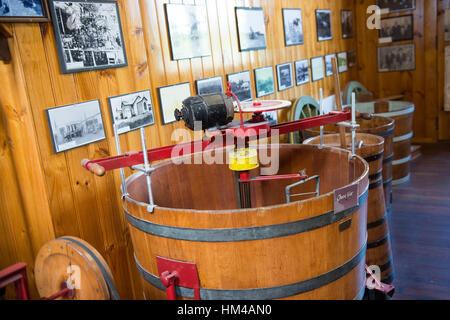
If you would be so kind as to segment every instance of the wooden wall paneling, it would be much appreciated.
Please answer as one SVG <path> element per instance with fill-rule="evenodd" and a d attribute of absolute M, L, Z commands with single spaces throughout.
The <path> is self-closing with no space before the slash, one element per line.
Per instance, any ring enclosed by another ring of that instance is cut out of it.
<path fill-rule="evenodd" d="M 450 0 L 439 0 L 438 3 L 437 36 L 438 34 L 438 80 L 437 84 L 438 88 L 438 108 L 439 116 L 438 114 L 439 140 L 450 140 L 450 112 L 444 111 L 445 97 L 445 61 L 445 48 L 450 45 L 450 42 L 445 42 L 445 10 L 450 8 Z"/>
<path fill-rule="evenodd" d="M 380 97 L 401 94 L 405 94 L 405 100 L 414 102 L 416 107 L 414 123 L 414 131 L 415 135 L 413 141 L 418 142 L 431 142 L 436 141 L 437 137 L 436 121 L 437 117 L 436 82 L 435 72 L 429 72 L 436 69 L 436 39 L 437 33 L 436 28 L 437 0 L 416 0 L 416 10 L 387 14 L 382 17 L 391 17 L 405 15 L 410 13 L 414 14 L 414 41 L 397 42 L 390 44 L 378 44 L 378 30 L 368 30 L 366 26 L 367 17 L 366 8 L 376 2 L 372 0 L 362 0 L 356 3 L 356 20 L 358 43 L 357 57 L 358 61 L 358 79 L 371 91 L 376 92 Z M 381 46 L 400 45 L 414 43 L 416 55 L 416 69 L 409 71 L 378 73 L 377 59 L 372 58 L 377 55 L 377 47 Z"/>
<path fill-rule="evenodd" d="M 9 119 L 6 111 L 5 100 L 0 103 L 0 175 L 0 260 L 0 270 L 21 261 L 25 262 L 32 266 L 34 259 L 34 255 L 25 216 L 25 209 L 23 205 L 14 159 L 11 152 L 13 144 L 8 131 L 8 123 Z M 0 76 L 5 80 L 13 74 L 12 70 L 12 64 L 7 64 L 0 62 Z M 36 294 L 33 273 L 28 268 L 28 275 L 31 280 L 31 286 L 30 291 L 35 298 Z M 15 297 L 13 288 L 8 288 L 6 297 L 11 299 Z M 0 86 L 0 93 L 4 98 L 5 92 L 3 91 L 9 89 L 7 85 Z"/>

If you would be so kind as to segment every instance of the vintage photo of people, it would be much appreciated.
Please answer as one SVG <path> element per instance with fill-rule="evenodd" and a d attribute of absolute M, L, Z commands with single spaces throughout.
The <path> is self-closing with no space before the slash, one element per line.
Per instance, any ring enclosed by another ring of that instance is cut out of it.
<path fill-rule="evenodd" d="M 343 39 L 353 38 L 354 34 L 353 33 L 353 11 L 351 10 L 342 10 L 341 13 L 342 34 Z"/>
<path fill-rule="evenodd" d="M 172 56 L 172 60 L 190 59 L 188 58 L 210 56 L 211 52 L 208 21 L 206 6 L 177 4 L 165 4 Z"/>
<path fill-rule="evenodd" d="M 306 59 L 302 60 L 299 60 L 294 63 L 295 67 L 296 83 L 297 86 L 310 82 L 309 67 L 309 61 Z"/>
<path fill-rule="evenodd" d="M 386 13 L 400 11 L 412 10 L 415 9 L 415 0 L 376 0 L 376 4 L 382 11 L 382 13 Z"/>
<path fill-rule="evenodd" d="M 332 34 L 331 11 L 332 10 L 316 10 L 316 19 L 317 31 L 318 41 L 324 41 L 333 39 Z"/>
<path fill-rule="evenodd" d="M 382 47 L 378 47 L 378 68 L 379 72 L 400 71 L 411 70 L 415 70 L 415 48 L 414 44 L 407 44 L 405 45 L 388 46 Z"/>
<path fill-rule="evenodd" d="M 222 93 L 224 92 L 223 85 L 223 81 L 222 76 L 218 76 L 210 78 L 197 80 L 196 82 L 197 90 L 198 95 L 206 95 L 213 94 Z"/>
<path fill-rule="evenodd" d="M 104 126 L 102 118 L 99 100 L 91 101 L 53 108 L 47 110 L 47 115 L 51 133 L 53 145 L 55 153 L 58 153 L 89 144 L 98 141 L 105 139 L 105 135 Z"/>
<path fill-rule="evenodd" d="M 175 114 L 175 109 L 181 109 L 184 100 L 191 96 L 191 87 L 189 82 L 182 83 L 158 88 L 158 92 L 160 103 L 160 109 L 162 117 L 162 124 L 165 125 L 172 123 L 176 121 Z"/>
<path fill-rule="evenodd" d="M 46 17 L 47 14 L 44 0 L 0 0 L 0 20 L 11 20 L 15 18 L 41 18 Z"/>
<path fill-rule="evenodd" d="M 127 62 L 117 2 L 92 1 L 88 2 L 82 1 L 69 1 L 51 0 L 50 3 L 55 35 L 61 67 L 62 73 L 68 73 L 107 68 L 126 66 Z"/>
<path fill-rule="evenodd" d="M 444 20 L 445 26 L 445 41 L 450 41 L 450 9 L 446 9 L 448 10 L 445 10 Z"/>
<path fill-rule="evenodd" d="M 240 102 L 251 101 L 253 97 L 252 96 L 251 77 L 249 71 L 240 72 L 227 75 L 227 81 L 229 81 L 231 85 L 231 88 L 233 92 L 239 100 Z"/>
<path fill-rule="evenodd" d="M 278 90 L 281 91 L 294 87 L 293 80 L 292 63 L 289 62 L 287 63 L 277 65 Z"/>
<path fill-rule="evenodd" d="M 150 91 L 148 90 L 127 94 L 119 96 L 111 97 L 108 99 L 113 123 L 116 126 L 118 134 L 122 134 L 144 127 L 152 125 L 155 123 L 154 114 Z"/>
<path fill-rule="evenodd" d="M 413 15 L 402 16 L 385 18 L 381 18 L 381 28 L 379 31 L 379 43 L 385 43 L 402 41 L 413 40 L 414 36 L 414 22 Z"/>
<path fill-rule="evenodd" d="M 290 46 L 302 44 L 304 43 L 303 29 L 302 14 L 302 9 L 288 9 L 284 8 L 283 11 L 284 33 L 285 35 L 285 45 Z"/>
<path fill-rule="evenodd" d="M 236 7 L 236 14 L 238 30 L 239 41 L 240 51 L 248 51 L 253 50 L 266 49 L 266 34 L 264 13 L 263 8 L 253 7 Z"/>
<path fill-rule="evenodd" d="M 254 70 L 257 96 L 258 98 L 266 96 L 275 93 L 275 86 L 274 81 L 273 66 L 270 66 L 266 67 L 258 68 Z"/>
<path fill-rule="evenodd" d="M 347 52 L 348 66 L 348 67 L 352 67 L 356 66 L 357 60 L 356 50 L 352 50 Z"/>

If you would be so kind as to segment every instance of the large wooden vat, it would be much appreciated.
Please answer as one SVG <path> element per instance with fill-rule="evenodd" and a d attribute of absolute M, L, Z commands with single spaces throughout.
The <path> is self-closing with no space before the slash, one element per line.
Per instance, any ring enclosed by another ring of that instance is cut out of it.
<path fill-rule="evenodd" d="M 159 163 L 152 175 L 152 182 L 155 202 L 158 206 L 151 215 L 147 210 L 148 199 L 145 176 L 139 173 L 132 175 L 127 181 L 129 196 L 124 199 L 123 205 L 129 224 L 138 268 L 142 276 L 147 299 L 165 299 L 166 295 L 158 274 L 156 256 L 196 264 L 201 287 L 200 294 L 201 299 L 358 299 L 363 296 L 365 285 L 365 266 L 368 183 L 369 167 L 360 157 L 351 158 L 349 152 L 340 149 L 298 145 L 283 145 L 258 148 L 260 159 L 265 152 L 271 156 L 279 152 L 279 174 L 297 173 L 304 168 L 309 176 L 320 175 L 320 195 L 297 198 L 292 202 L 286 203 L 285 187 L 298 181 L 291 180 L 251 183 L 251 197 L 254 209 L 238 209 L 235 174 L 231 172 L 226 164 L 177 165 L 169 161 Z M 357 206 L 339 213 L 334 212 L 334 190 L 357 183 L 359 202 Z M 312 181 L 293 189 L 292 193 L 313 192 L 316 184 Z M 194 298 L 192 290 L 184 288 L 177 288 L 178 297 Z M 222 149 L 206 153 L 222 160 L 227 153 Z M 251 171 L 251 176 L 258 176 L 260 168 Z"/>
<path fill-rule="evenodd" d="M 356 107 L 359 112 L 368 113 L 373 113 L 379 116 L 395 119 L 394 144 L 393 177 L 393 185 L 398 185 L 409 181 L 410 177 L 411 145 L 413 134 L 413 122 L 415 106 L 412 102 L 398 101 L 386 101 L 382 102 L 377 102 L 357 103 Z"/>
<path fill-rule="evenodd" d="M 367 217 L 368 247 L 366 257 L 366 261 L 369 266 L 374 265 L 379 266 L 381 271 L 381 280 L 385 283 L 392 283 L 394 278 L 392 254 L 388 221 L 388 214 L 385 206 L 382 179 L 384 144 L 384 138 L 369 134 L 363 134 L 357 133 L 356 138 L 357 142 L 363 141 L 363 144 L 361 148 L 356 149 L 356 153 L 363 158 L 369 163 L 369 178 L 370 182 L 369 187 Z M 340 147 L 340 135 L 335 134 L 324 135 L 324 145 Z M 315 137 L 309 139 L 304 142 L 306 144 L 320 144 L 320 137 Z M 351 144 L 351 134 L 347 134 L 347 143 Z"/>
<path fill-rule="evenodd" d="M 376 135 L 384 139 L 383 173 L 383 182 L 385 201 L 387 211 L 391 213 L 392 195 L 392 163 L 394 156 L 394 145 L 393 140 L 394 134 L 395 122 L 393 119 L 379 116 L 372 116 L 372 119 L 368 120 L 362 119 L 358 119 L 357 122 L 360 126 L 357 130 L 358 133 L 364 133 Z M 303 131 L 303 136 L 307 139 L 320 135 L 320 128 L 314 128 Z M 324 134 L 332 134 L 336 133 L 336 125 L 329 125 L 324 127 Z M 351 131 L 347 127 L 347 132 Z"/>

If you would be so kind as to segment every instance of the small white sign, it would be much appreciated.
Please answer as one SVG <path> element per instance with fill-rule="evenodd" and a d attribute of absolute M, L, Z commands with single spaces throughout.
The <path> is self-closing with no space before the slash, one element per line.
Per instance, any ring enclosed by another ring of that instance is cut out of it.
<path fill-rule="evenodd" d="M 383 14 L 381 15 L 385 14 L 389 14 L 390 13 L 390 9 L 389 8 L 385 8 L 380 10 L 380 14 Z"/>
<path fill-rule="evenodd" d="M 382 38 L 379 38 L 379 42 L 380 44 L 387 43 L 391 43 L 392 41 L 392 37 L 386 37 Z"/>

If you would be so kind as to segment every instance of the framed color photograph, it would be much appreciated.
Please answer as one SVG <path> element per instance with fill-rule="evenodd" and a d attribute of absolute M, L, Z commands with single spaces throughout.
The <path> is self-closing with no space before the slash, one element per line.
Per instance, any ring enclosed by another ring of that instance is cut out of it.
<path fill-rule="evenodd" d="M 336 54 L 325 55 L 325 64 L 326 76 L 328 77 L 333 75 L 332 60 L 332 58 L 337 58 L 336 55 Z"/>
<path fill-rule="evenodd" d="M 54 149 L 55 153 L 58 153 L 106 139 L 99 100 L 94 100 L 86 102 L 58 107 L 47 110 L 47 116 L 51 134 Z"/>
<path fill-rule="evenodd" d="M 266 34 L 264 13 L 263 8 L 251 7 L 236 7 L 236 12 L 237 22 L 239 41 L 240 51 L 248 51 L 255 50 L 266 49 Z"/>
<path fill-rule="evenodd" d="M 288 62 L 290 63 L 286 63 L 277 65 L 277 74 L 278 86 L 278 90 L 281 91 L 291 88 L 294 86 L 293 77 L 292 67 L 292 63 Z"/>
<path fill-rule="evenodd" d="M 404 71 L 409 70 L 415 70 L 415 44 L 407 44 L 405 45 L 398 45 L 394 46 L 378 47 L 378 71 L 381 72 Z"/>
<path fill-rule="evenodd" d="M 223 83 L 223 79 L 222 76 L 217 76 L 215 77 L 198 80 L 196 81 L 197 93 L 199 95 L 207 95 L 211 94 L 224 93 Z"/>
<path fill-rule="evenodd" d="M 306 59 L 302 60 L 299 60 L 294 63 L 295 67 L 296 83 L 297 86 L 305 84 L 310 82 L 309 67 L 309 61 Z"/>
<path fill-rule="evenodd" d="M 158 88 L 158 92 L 160 103 L 160 108 L 162 120 L 162 124 L 165 125 L 172 123 L 176 121 L 175 116 L 175 109 L 181 109 L 183 101 L 191 96 L 191 87 L 189 82 L 174 85 L 162 87 Z"/>
<path fill-rule="evenodd" d="M 338 70 L 339 74 L 340 73 L 348 71 L 348 61 L 347 52 L 341 52 L 337 54 Z"/>
<path fill-rule="evenodd" d="M 381 11 L 382 14 L 386 14 L 392 12 L 405 11 L 414 10 L 415 8 L 415 0 L 377 0 L 376 3 L 377 6 L 380 7 Z"/>
<path fill-rule="evenodd" d="M 379 43 L 386 43 L 402 41 L 413 40 L 414 38 L 414 22 L 413 15 L 402 16 L 385 18 L 381 18 L 381 28 L 379 31 Z"/>
<path fill-rule="evenodd" d="M 148 90 L 138 92 L 108 98 L 113 125 L 117 125 L 117 130 L 119 134 L 126 133 L 144 127 L 152 125 L 155 123 L 154 113 L 153 108 L 150 91 Z"/>
<path fill-rule="evenodd" d="M 323 57 L 314 57 L 316 58 L 311 58 L 311 75 L 313 83 L 315 81 L 317 81 L 323 79 L 325 76 L 325 72 L 324 61 Z"/>
<path fill-rule="evenodd" d="M 252 96 L 251 77 L 249 71 L 240 72 L 227 75 L 227 81 L 230 81 L 232 91 L 236 95 L 240 102 L 250 101 L 254 98 Z"/>
<path fill-rule="evenodd" d="M 333 38 L 332 33 L 331 10 L 316 10 L 316 17 L 317 33 L 318 41 L 323 41 L 330 40 Z"/>
<path fill-rule="evenodd" d="M 47 0 L 0 0 L 0 22 L 42 22 L 49 21 L 49 13 L 47 4 Z"/>
<path fill-rule="evenodd" d="M 269 67 L 264 67 L 255 69 L 254 71 L 256 87 L 256 93 L 258 98 L 259 98 L 275 93 L 274 75 L 272 66 L 267 66 Z"/>
<path fill-rule="evenodd" d="M 127 61 L 124 44 L 117 2 L 105 1 L 93 1 L 87 2 L 79 0 L 64 1 L 62 0 L 50 0 L 50 9 L 53 22 L 53 26 L 60 64 L 62 73 L 70 73 L 101 69 L 113 68 L 127 66 Z"/>
<path fill-rule="evenodd" d="M 302 9 L 283 9 L 284 34 L 285 36 L 285 45 L 288 46 L 299 45 L 304 43 L 303 29 L 302 14 Z"/>
<path fill-rule="evenodd" d="M 188 59 L 198 57 L 210 56 L 211 52 L 209 31 L 207 11 L 205 6 L 179 4 L 165 4 L 166 15 L 169 35 L 171 47 L 172 59 L 177 60 Z"/>
<path fill-rule="evenodd" d="M 343 39 L 353 38 L 354 35 L 353 30 L 353 11 L 351 10 L 342 10 L 341 13 L 342 34 Z"/>

